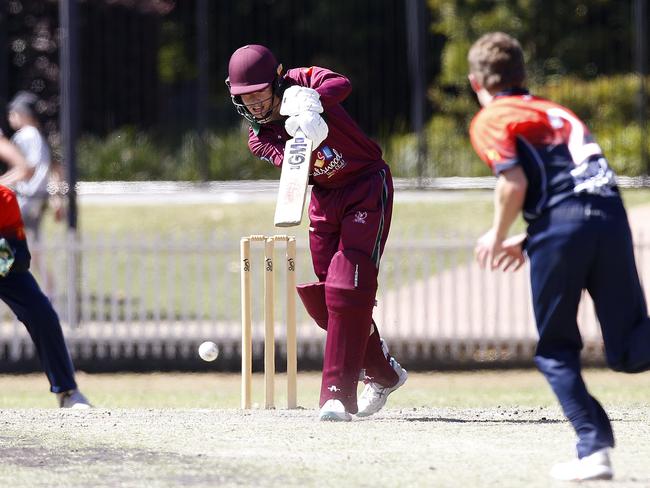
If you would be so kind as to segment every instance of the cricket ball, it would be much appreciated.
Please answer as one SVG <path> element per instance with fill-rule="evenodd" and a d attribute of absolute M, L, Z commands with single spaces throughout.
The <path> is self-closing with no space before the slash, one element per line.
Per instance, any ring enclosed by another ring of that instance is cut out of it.
<path fill-rule="evenodd" d="M 214 342 L 210 341 L 206 341 L 199 346 L 198 353 L 202 360 L 210 362 L 213 361 L 218 357 L 219 351 L 217 346 Z"/>

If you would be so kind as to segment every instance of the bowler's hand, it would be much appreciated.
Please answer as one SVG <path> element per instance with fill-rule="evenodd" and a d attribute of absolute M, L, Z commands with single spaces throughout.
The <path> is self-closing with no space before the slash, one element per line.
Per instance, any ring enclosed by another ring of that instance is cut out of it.
<path fill-rule="evenodd" d="M 502 253 L 497 262 L 497 268 L 501 268 L 504 273 L 510 269 L 514 272 L 520 269 L 525 262 L 525 257 L 523 253 L 523 244 L 526 238 L 526 233 L 513 236 L 507 239 L 502 242 Z"/>
<path fill-rule="evenodd" d="M 503 249 L 502 240 L 498 239 L 494 230 L 491 229 L 478 239 L 474 250 L 475 258 L 480 267 L 484 270 L 489 265 L 491 270 L 497 268 L 498 258 L 501 254 Z"/>
<path fill-rule="evenodd" d="M 492 229 L 478 239 L 475 249 L 475 257 L 480 267 L 484 270 L 489 264 L 490 270 L 500 269 L 505 272 L 509 270 L 516 271 L 521 268 L 525 262 L 525 258 L 523 252 L 523 243 L 527 234 L 520 234 L 504 240 L 498 238 Z"/>

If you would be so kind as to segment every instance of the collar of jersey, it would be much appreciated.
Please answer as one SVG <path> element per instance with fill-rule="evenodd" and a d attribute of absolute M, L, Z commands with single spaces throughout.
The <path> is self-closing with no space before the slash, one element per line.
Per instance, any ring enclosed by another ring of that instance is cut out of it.
<path fill-rule="evenodd" d="M 256 136 L 259 135 L 259 131 L 260 132 L 263 125 L 278 124 L 284 124 L 283 120 L 273 120 L 275 121 L 271 121 L 266 124 L 261 124 L 257 122 L 251 122 L 251 127 L 253 131 Z"/>

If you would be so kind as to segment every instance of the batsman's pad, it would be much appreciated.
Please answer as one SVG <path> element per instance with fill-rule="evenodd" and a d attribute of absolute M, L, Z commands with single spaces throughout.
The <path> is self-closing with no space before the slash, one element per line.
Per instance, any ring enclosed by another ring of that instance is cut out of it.
<path fill-rule="evenodd" d="M 371 258 L 362 252 L 348 249 L 335 253 L 329 267 L 326 282 L 326 302 L 329 310 L 343 308 L 358 307 L 368 311 L 369 317 L 366 323 L 370 324 L 370 319 L 374 305 L 377 286 L 377 280 L 378 270 Z"/>
<path fill-rule="evenodd" d="M 319 327 L 327 331 L 328 312 L 325 297 L 325 282 L 314 282 L 312 283 L 306 283 L 297 285 L 296 289 L 300 297 L 307 312 L 314 320 Z"/>
<path fill-rule="evenodd" d="M 297 285 L 296 289 L 307 312 L 320 328 L 327 331 L 328 313 L 325 294 L 325 282 L 311 282 Z M 376 325 L 373 320 L 370 326 L 369 331 L 369 335 L 373 335 L 377 330 Z"/>
<path fill-rule="evenodd" d="M 377 289 L 377 282 L 378 270 L 373 260 L 367 255 L 359 251 L 351 249 L 346 249 L 335 254 L 330 263 L 326 280 L 327 286 L 341 289 L 350 290 L 371 291 L 373 294 L 373 306 L 374 304 L 374 294 Z"/>
<path fill-rule="evenodd" d="M 372 319 L 372 314 L 377 286 L 377 268 L 369 256 L 354 250 L 344 250 L 336 253 L 330 264 L 325 285 L 325 297 L 329 315 L 320 399 L 321 406 L 328 400 L 334 398 L 340 400 L 350 413 L 356 413 L 358 409 L 357 405 L 356 388 L 366 352 L 366 347 L 369 337 L 368 332 Z"/>

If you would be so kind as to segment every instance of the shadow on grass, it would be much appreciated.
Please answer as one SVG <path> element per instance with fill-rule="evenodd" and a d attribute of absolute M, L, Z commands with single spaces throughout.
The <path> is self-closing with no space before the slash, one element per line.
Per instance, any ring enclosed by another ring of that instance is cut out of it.
<path fill-rule="evenodd" d="M 439 417 L 414 417 L 403 419 L 407 422 L 430 422 L 453 423 L 502 423 L 525 424 L 554 424 L 567 422 L 566 420 L 556 419 L 544 419 L 546 418 L 532 420 L 528 419 L 463 419 Z"/>
<path fill-rule="evenodd" d="M 65 477 L 72 474 L 78 483 L 90 483 L 94 486 L 121 486 L 139 480 L 142 476 L 149 480 L 164 481 L 167 486 L 210 486 L 250 484 L 250 486 L 263 486 L 264 480 L 260 474 L 256 476 L 254 466 L 233 465 L 225 460 L 221 462 L 207 453 L 199 453 L 194 455 L 180 454 L 172 452 L 105 445 L 95 446 L 74 446 L 73 442 L 64 446 L 42 446 L 37 438 L 15 438 L 0 435 L 0 457 L 3 465 L 35 470 L 35 477 L 44 470 L 51 476 L 63 479 L 61 486 L 66 486 Z"/>

